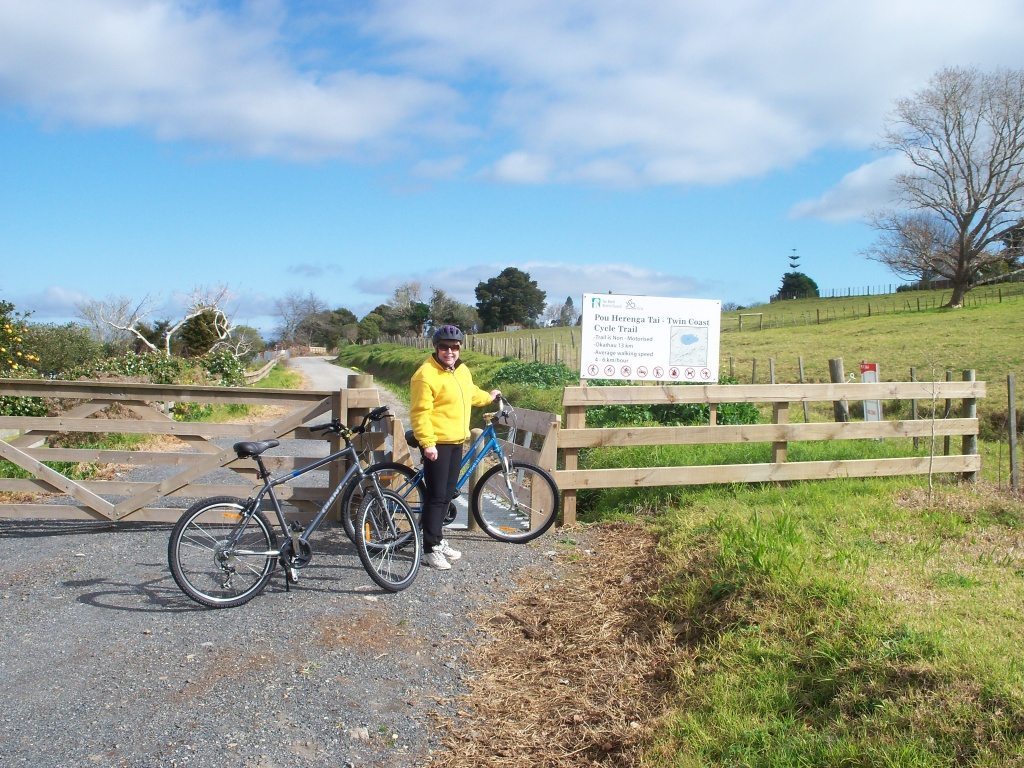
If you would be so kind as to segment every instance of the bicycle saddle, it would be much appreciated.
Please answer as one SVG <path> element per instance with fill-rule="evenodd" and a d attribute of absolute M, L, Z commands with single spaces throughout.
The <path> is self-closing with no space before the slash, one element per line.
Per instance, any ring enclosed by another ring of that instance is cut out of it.
<path fill-rule="evenodd" d="M 281 445 L 278 440 L 271 440 L 267 441 L 249 441 L 234 443 L 233 449 L 239 458 L 247 458 L 256 456 L 271 448 Z"/>
<path fill-rule="evenodd" d="M 419 448 L 419 444 L 414 434 L 413 430 L 410 429 L 405 431 L 405 437 L 407 445 L 411 448 Z"/>

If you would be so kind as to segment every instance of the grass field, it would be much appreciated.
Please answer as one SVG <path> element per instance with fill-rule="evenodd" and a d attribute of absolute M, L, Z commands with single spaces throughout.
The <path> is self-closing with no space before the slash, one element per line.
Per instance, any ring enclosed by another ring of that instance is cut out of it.
<path fill-rule="evenodd" d="M 930 768 L 1024 766 L 1024 501 L 1007 489 L 998 458 L 1006 459 L 1000 436 L 980 442 L 986 468 L 979 483 L 960 485 L 949 479 L 919 477 L 726 486 L 625 489 L 581 495 L 582 518 L 590 522 L 624 519 L 639 521 L 657 534 L 660 586 L 647 597 L 677 641 L 669 672 L 675 689 L 635 765 L 748 767 L 853 766 Z M 1008 293 L 953 311 L 929 308 L 914 311 L 856 313 L 821 324 L 790 322 L 757 331 L 723 329 L 722 358 L 738 366 L 775 357 L 777 380 L 796 381 L 796 361 L 803 355 L 806 380 L 827 380 L 827 358 L 843 357 L 850 372 L 862 358 L 880 363 L 884 379 L 905 379 L 912 365 L 920 380 L 972 368 L 989 384 L 989 398 L 979 411 L 992 423 L 1006 410 L 1005 376 L 1022 368 L 1024 300 Z M 594 449 L 586 460 L 607 465 L 637 466 L 646 452 L 617 453 Z M 423 350 L 380 350 L 395 371 L 423 356 Z M 865 459 L 882 449 L 873 441 L 859 441 L 846 449 Z M 622 647 L 632 647 L 651 627 L 627 627 Z M 498 362 L 476 355 L 472 368 L 483 376 Z M 811 315 L 816 303 L 789 302 L 786 310 Z M 372 347 L 344 353 L 364 361 L 372 369 Z M 590 764 L 618 765 L 612 754 Z M 568 329 L 545 329 L 534 334 L 566 334 Z M 674 461 L 691 461 L 682 450 Z"/>

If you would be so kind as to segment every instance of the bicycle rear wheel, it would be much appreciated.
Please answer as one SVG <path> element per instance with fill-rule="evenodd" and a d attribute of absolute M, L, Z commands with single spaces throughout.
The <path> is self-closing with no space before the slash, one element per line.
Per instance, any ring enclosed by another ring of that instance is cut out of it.
<path fill-rule="evenodd" d="M 422 547 L 418 521 L 403 498 L 393 491 L 382 491 L 381 497 L 371 492 L 366 494 L 360 508 L 355 540 L 356 547 L 360 560 L 371 579 L 382 588 L 390 592 L 397 592 L 409 586 L 415 578 L 420 564 Z"/>
<path fill-rule="evenodd" d="M 168 545 L 168 561 L 173 578 L 181 590 L 194 601 L 211 608 L 234 607 L 246 603 L 264 589 L 277 563 L 278 544 L 275 533 L 261 511 L 246 516 L 245 501 L 231 497 L 214 497 L 195 502 L 182 516 L 173 528 Z"/>
<path fill-rule="evenodd" d="M 513 543 L 524 543 L 542 535 L 555 521 L 559 508 L 559 494 L 555 482 L 546 471 L 532 464 L 519 462 L 509 462 L 510 470 L 507 474 L 500 463 L 493 466 L 483 473 L 473 490 L 470 506 L 473 515 L 480 526 L 486 533 L 497 540 Z"/>
<path fill-rule="evenodd" d="M 354 540 L 361 505 L 367 489 L 374 487 L 370 475 L 375 476 L 382 489 L 393 491 L 404 499 L 414 514 L 419 514 L 422 508 L 426 492 L 421 473 L 407 465 L 397 462 L 381 462 L 372 465 L 365 470 L 363 477 L 354 477 L 342 494 L 340 505 L 342 522 L 349 539 Z"/>

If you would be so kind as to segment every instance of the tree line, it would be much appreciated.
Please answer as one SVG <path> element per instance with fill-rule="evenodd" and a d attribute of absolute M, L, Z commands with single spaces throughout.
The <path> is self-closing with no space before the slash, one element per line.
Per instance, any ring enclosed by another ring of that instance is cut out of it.
<path fill-rule="evenodd" d="M 573 325 L 579 318 L 570 296 L 561 305 L 547 305 L 546 294 L 526 272 L 510 266 L 496 276 L 476 285 L 476 305 L 464 304 L 434 285 L 426 289 L 419 282 L 401 283 L 389 299 L 360 318 L 347 307 L 331 307 L 313 292 L 292 292 L 274 301 L 275 329 L 265 337 L 255 328 L 234 322 L 230 292 L 225 286 L 196 288 L 191 292 L 179 317 L 155 318 L 156 299 L 148 295 L 140 299 L 114 296 L 78 304 L 79 322 L 61 325 L 31 323 L 28 313 L 20 313 L 10 302 L 0 302 L 0 352 L 0 372 L 15 374 L 34 371 L 43 375 L 55 375 L 94 360 L 128 354 L 172 358 L 199 358 L 213 354 L 249 363 L 269 345 L 338 347 L 347 343 L 371 342 L 385 336 L 425 335 L 440 324 L 456 324 L 470 332 L 496 331 L 508 326 Z"/>

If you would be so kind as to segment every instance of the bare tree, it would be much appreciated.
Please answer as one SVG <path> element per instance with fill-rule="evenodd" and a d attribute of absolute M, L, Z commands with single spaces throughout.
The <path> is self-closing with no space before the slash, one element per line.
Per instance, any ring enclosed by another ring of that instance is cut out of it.
<path fill-rule="evenodd" d="M 327 311 L 327 305 L 310 290 L 304 295 L 297 291 L 291 291 L 281 299 L 275 301 L 275 311 L 280 323 L 277 330 L 278 338 L 284 342 L 304 343 L 308 346 L 313 327 L 310 319 L 320 313 Z"/>
<path fill-rule="evenodd" d="M 231 297 L 226 286 L 219 286 L 215 288 L 197 288 L 189 295 L 184 316 L 175 322 L 167 325 L 162 334 L 162 350 L 142 332 L 141 326 L 153 309 L 154 302 L 148 295 L 139 300 L 122 297 L 111 297 L 105 300 L 86 302 L 78 306 L 79 313 L 93 328 L 104 328 L 118 338 L 129 338 L 133 336 L 149 350 L 171 356 L 171 339 L 189 320 L 205 313 L 210 313 L 218 341 L 215 346 L 227 343 L 233 328 L 232 322 L 223 307 Z"/>
<path fill-rule="evenodd" d="M 939 272 L 938 265 L 943 264 L 951 265 L 955 259 L 955 235 L 943 220 L 932 214 L 920 212 L 911 214 L 898 214 L 889 212 L 875 215 L 870 222 L 880 234 L 878 240 L 866 253 L 868 257 L 886 264 L 893 272 L 902 277 L 924 281 L 946 272 Z"/>
<path fill-rule="evenodd" d="M 151 300 L 147 295 L 140 300 L 123 297 L 111 297 L 101 300 L 87 300 L 76 305 L 77 314 L 96 339 L 103 344 L 115 347 L 128 347 L 134 334 L 124 329 L 126 325 L 136 326 L 151 312 Z M 112 325 L 106 318 L 117 318 Z"/>
<path fill-rule="evenodd" d="M 899 100 L 882 141 L 882 147 L 901 153 L 910 163 L 913 170 L 894 179 L 905 210 L 876 212 L 872 222 L 881 232 L 879 241 L 864 255 L 885 264 L 899 274 L 932 274 L 952 281 L 952 294 L 947 306 L 960 307 L 977 272 L 1002 258 L 993 248 L 1018 221 L 1024 206 L 1024 70 L 1002 70 L 986 74 L 973 69 L 949 68 L 936 73 L 927 87 L 910 98 Z"/>

